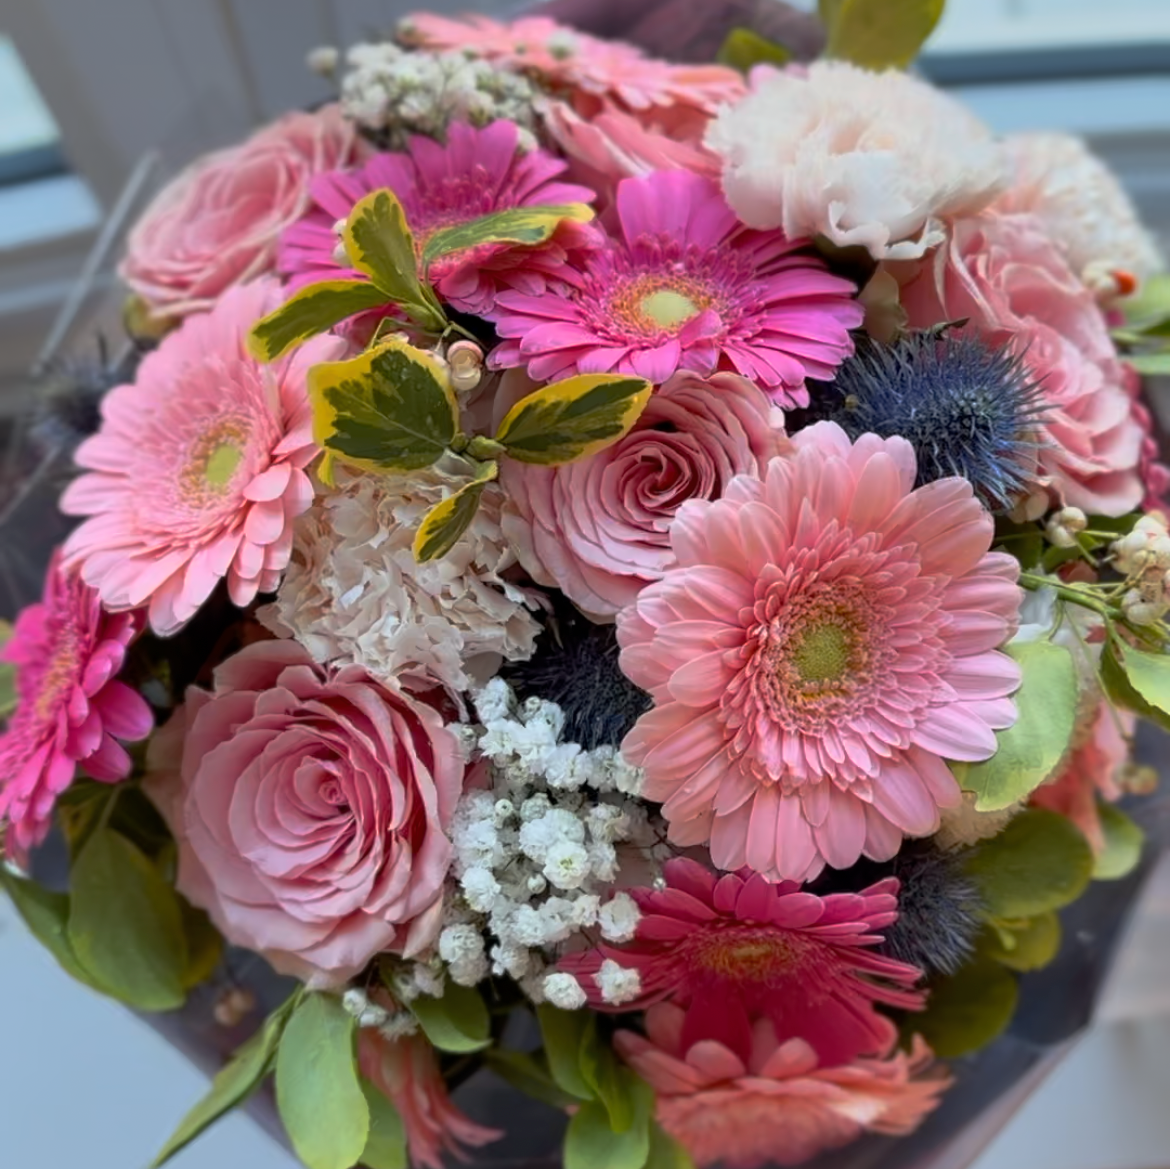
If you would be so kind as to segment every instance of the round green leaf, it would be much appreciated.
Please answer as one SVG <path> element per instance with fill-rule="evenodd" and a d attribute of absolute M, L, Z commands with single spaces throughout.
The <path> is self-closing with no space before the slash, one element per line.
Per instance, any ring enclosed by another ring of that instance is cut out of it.
<path fill-rule="evenodd" d="M 557 1008 L 545 1003 L 537 1007 L 545 1054 L 554 1080 L 561 1089 L 579 1100 L 593 1100 L 596 1094 L 583 1073 L 581 1065 L 581 1052 L 586 1039 L 591 1017 L 589 1012 L 584 1010 L 570 1011 Z"/>
<path fill-rule="evenodd" d="M 411 1001 L 410 1008 L 430 1041 L 440 1050 L 458 1053 L 467 1053 L 482 1050 L 491 1043 L 489 1014 L 477 989 L 447 982 L 443 995 L 437 998 L 422 994 Z"/>
<path fill-rule="evenodd" d="M 1102 652 L 1100 663 L 1100 676 L 1105 693 L 1114 704 L 1128 710 L 1166 730 L 1170 730 L 1170 713 L 1149 702 L 1134 686 L 1126 671 L 1126 667 L 1117 655 L 1126 647 L 1120 641 L 1111 639 Z M 1148 686 L 1158 677 L 1151 662 L 1148 669 L 1139 665 L 1139 672 Z"/>
<path fill-rule="evenodd" d="M 1170 655 L 1156 654 L 1136 649 L 1115 637 L 1109 646 L 1130 686 L 1144 702 L 1164 716 L 1170 715 Z M 1146 713 L 1139 709 L 1138 713 Z"/>
<path fill-rule="evenodd" d="M 1035 808 L 1026 810 L 1013 818 L 1000 834 L 980 844 L 966 859 L 966 869 L 978 886 L 985 911 L 990 918 L 1008 920 L 1029 918 L 1064 907 L 1082 894 L 1090 879 L 1094 862 L 1091 848 L 1082 834 L 1064 817 L 1054 812 Z"/>
<path fill-rule="evenodd" d="M 294 1012 L 281 1037 L 276 1060 L 276 1097 L 280 1114 L 296 1153 L 309 1169 L 351 1169 L 361 1158 L 369 1134 L 370 1112 L 358 1076 L 355 1054 L 355 1020 L 346 1012 L 337 998 L 317 992 L 307 995 Z"/>
<path fill-rule="evenodd" d="M 619 1062 L 611 1046 L 599 1035 L 596 1015 L 591 1015 L 583 1035 L 578 1064 L 582 1075 L 596 1097 L 607 1109 L 610 1126 L 616 1132 L 625 1132 L 634 1120 L 633 1103 L 627 1091 L 628 1072 Z"/>
<path fill-rule="evenodd" d="M 17 876 L 0 863 L 0 881 L 30 932 L 54 957 L 62 968 L 71 976 L 82 983 L 104 992 L 104 988 L 93 979 L 80 963 L 67 934 L 67 924 L 70 908 L 70 899 L 66 894 L 48 890 L 34 882 Z"/>
<path fill-rule="evenodd" d="M 408 1169 L 406 1133 L 401 1117 L 391 1101 L 376 1087 L 363 1078 L 360 1083 L 369 1111 L 369 1132 L 365 1148 L 360 1159 L 365 1169 Z"/>
<path fill-rule="evenodd" d="M 1027 796 L 1051 775 L 1066 753 L 1074 729 L 1078 692 L 1075 664 L 1068 650 L 1045 640 L 1013 644 L 1005 648 L 1020 666 L 1023 681 L 1014 696 L 1019 714 L 1015 725 L 997 734 L 998 750 L 989 760 L 967 766 L 962 779 L 963 787 L 976 793 L 977 811 L 1000 811 Z"/>
<path fill-rule="evenodd" d="M 1023 922 L 1011 923 L 994 922 L 996 937 L 981 949 L 983 953 L 1011 969 L 1022 972 L 1039 969 L 1049 964 L 1059 952 L 1062 936 L 1061 924 L 1056 914 L 1049 912 Z"/>
<path fill-rule="evenodd" d="M 499 1076 L 521 1092 L 554 1108 L 562 1110 L 578 1102 L 575 1098 L 558 1087 L 546 1065 L 537 1057 L 527 1053 L 505 1048 L 492 1048 L 485 1053 L 485 1062 Z"/>
<path fill-rule="evenodd" d="M 142 852 L 121 834 L 107 828 L 94 831 L 78 856 L 71 873 L 72 893 L 67 935 L 79 962 L 109 994 L 144 1011 L 163 1011 L 179 1008 L 185 1000 L 184 979 L 189 959 L 179 897 Z"/>
<path fill-rule="evenodd" d="M 651 1129 L 650 1150 L 645 1169 L 695 1169 L 694 1162 L 683 1147 L 663 1130 L 659 1124 L 652 1122 Z"/>
<path fill-rule="evenodd" d="M 1141 859 L 1145 836 L 1143 830 L 1126 814 L 1111 804 L 1099 802 L 1098 813 L 1106 848 L 1096 857 L 1092 878 L 1099 880 L 1119 879 L 1131 873 Z"/>
<path fill-rule="evenodd" d="M 747 74 L 757 64 L 783 65 L 791 61 L 792 53 L 784 45 L 768 40 L 748 27 L 735 27 L 728 33 L 717 55 L 718 62 Z"/>
<path fill-rule="evenodd" d="M 991 958 L 979 958 L 961 969 L 952 977 L 932 984 L 924 1013 L 911 1015 L 905 1025 L 907 1031 L 920 1033 L 940 1058 L 952 1059 L 979 1049 L 1000 1035 L 1010 1022 L 1016 1006 L 1018 991 L 1015 976 Z"/>
<path fill-rule="evenodd" d="M 564 1168 L 570 1169 L 643 1169 L 650 1154 L 650 1126 L 654 1103 L 654 1093 L 647 1084 L 627 1070 L 621 1069 L 632 1108 L 632 1122 L 623 1132 L 615 1132 L 611 1127 L 607 1110 L 601 1102 L 587 1101 L 581 1105 L 570 1121 L 564 1146 Z"/>
<path fill-rule="evenodd" d="M 847 60 L 864 67 L 877 70 L 892 67 L 903 68 L 910 64 L 934 29 L 943 12 L 945 0 L 833 0 L 832 4 L 822 5 L 821 12 L 829 17 L 826 56 Z"/>

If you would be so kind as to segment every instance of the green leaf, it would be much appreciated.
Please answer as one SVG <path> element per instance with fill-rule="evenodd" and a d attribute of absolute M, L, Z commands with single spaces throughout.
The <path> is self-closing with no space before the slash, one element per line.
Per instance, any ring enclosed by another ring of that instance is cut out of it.
<path fill-rule="evenodd" d="M 1122 643 L 1111 638 L 1102 651 L 1099 668 L 1099 675 L 1106 694 L 1114 704 L 1128 710 L 1166 730 L 1170 730 L 1170 713 L 1163 711 L 1147 702 L 1132 685 L 1123 666 L 1116 656 Z"/>
<path fill-rule="evenodd" d="M 1006 920 L 1029 918 L 1064 907 L 1081 895 L 1089 882 L 1093 867 L 1092 850 L 1082 834 L 1065 817 L 1045 809 L 1030 808 L 1015 816 L 999 835 L 981 843 L 966 859 L 965 868 L 978 885 L 985 912 L 991 918 Z"/>
<path fill-rule="evenodd" d="M 619 1062 L 610 1045 L 599 1037 L 596 1016 L 591 1016 L 582 1036 L 579 1060 L 581 1075 L 592 1091 L 592 1095 L 606 1107 L 611 1129 L 617 1133 L 625 1132 L 634 1120 L 633 1101 L 627 1093 L 627 1071 Z"/>
<path fill-rule="evenodd" d="M 478 510 L 482 494 L 489 483 L 498 477 L 498 464 L 492 462 L 483 465 L 474 479 L 431 508 L 423 519 L 413 542 L 413 553 L 416 560 L 421 563 L 442 557 L 452 549 L 471 524 Z"/>
<path fill-rule="evenodd" d="M 332 280 L 310 284 L 294 293 L 286 302 L 252 326 L 248 339 L 249 352 L 260 362 L 272 362 L 299 344 L 360 312 L 386 305 L 389 299 L 386 293 L 368 281 Z"/>
<path fill-rule="evenodd" d="M 1139 650 L 1116 638 L 1111 638 L 1111 649 L 1116 653 L 1118 662 L 1126 677 L 1130 686 L 1147 705 L 1170 717 L 1170 655 L 1157 654 Z"/>
<path fill-rule="evenodd" d="M 437 998 L 419 994 L 409 1005 L 427 1037 L 435 1047 L 443 1051 L 462 1053 L 479 1051 L 491 1045 L 490 1017 L 478 990 L 472 987 L 465 987 L 448 981 L 442 996 Z"/>
<path fill-rule="evenodd" d="M 1020 922 L 996 922 L 996 932 L 999 936 L 982 947 L 982 953 L 1013 970 L 1023 972 L 1040 969 L 1049 964 L 1059 952 L 1062 935 L 1060 920 L 1054 912 L 1048 912 Z"/>
<path fill-rule="evenodd" d="M 1145 837 L 1142 828 L 1113 804 L 1098 802 L 1098 814 L 1105 841 L 1105 848 L 1096 858 L 1092 877 L 1097 880 L 1114 880 L 1127 876 L 1137 865 L 1141 858 Z"/>
<path fill-rule="evenodd" d="M 1123 358 L 1140 374 L 1147 376 L 1170 376 L 1170 351 L 1158 351 L 1160 352 L 1129 354 Z"/>
<path fill-rule="evenodd" d="M 104 993 L 104 988 L 83 968 L 66 933 L 71 900 L 66 894 L 49 890 L 32 881 L 16 876 L 0 863 L 0 881 L 30 932 L 48 950 L 67 973 L 80 982 Z"/>
<path fill-rule="evenodd" d="M 624 1067 L 622 1072 L 625 1089 L 631 1102 L 632 1122 L 623 1132 L 616 1132 L 611 1128 L 606 1107 L 599 1102 L 589 1101 L 582 1103 L 570 1121 L 564 1145 L 564 1169 L 643 1169 L 650 1154 L 650 1125 L 654 1104 L 653 1089 Z"/>
<path fill-rule="evenodd" d="M 999 1036 L 1010 1022 L 1017 1003 L 1018 989 L 1015 976 L 996 961 L 981 956 L 962 968 L 955 975 L 932 984 L 925 1011 L 907 1017 L 904 1028 L 909 1033 L 919 1032 L 940 1058 L 953 1059 L 983 1047 Z"/>
<path fill-rule="evenodd" d="M 828 41 L 825 56 L 846 60 L 863 67 L 878 70 L 890 67 L 904 68 L 912 62 L 937 24 L 943 12 L 945 0 L 837 0 L 829 5 L 822 5 L 822 16 L 827 15 Z"/>
<path fill-rule="evenodd" d="M 365 1148 L 360 1158 L 361 1165 L 368 1169 L 408 1169 L 407 1148 L 405 1129 L 398 1111 L 387 1097 L 375 1086 L 363 1078 L 360 1083 L 369 1112 L 369 1130 Z"/>
<path fill-rule="evenodd" d="M 292 1008 L 291 999 L 267 1019 L 262 1027 L 234 1053 L 233 1057 L 216 1075 L 208 1092 L 185 1116 L 150 1168 L 158 1169 L 223 1116 L 237 1107 L 246 1100 L 270 1072 L 273 1059 Z"/>
<path fill-rule="evenodd" d="M 967 767 L 962 786 L 976 793 L 976 811 L 999 811 L 1026 797 L 1051 775 L 1067 751 L 1073 732 L 1077 708 L 1078 686 L 1075 664 L 1069 650 L 1047 641 L 1040 640 L 1007 645 L 1006 652 L 1016 660 L 1022 672 L 1022 682 L 1014 697 L 1019 714 L 1015 725 L 997 733 L 998 749 L 990 759 Z"/>
<path fill-rule="evenodd" d="M 784 65 L 792 59 L 792 52 L 782 45 L 765 38 L 750 28 L 736 27 L 729 32 L 717 55 L 718 62 L 746 73 L 759 64 Z"/>
<path fill-rule="evenodd" d="M 1136 294 L 1121 301 L 1120 307 L 1128 326 L 1139 332 L 1147 332 L 1170 321 L 1170 274 L 1158 274 L 1145 278 Z"/>
<path fill-rule="evenodd" d="M 637 420 L 649 399 L 653 386 L 643 379 L 611 374 L 577 376 L 542 388 L 522 399 L 506 415 L 495 437 L 507 450 L 509 456 L 523 462 L 548 465 L 572 462 L 605 448 L 626 434 Z"/>
<path fill-rule="evenodd" d="M 402 472 L 429 467 L 437 461 L 457 433 L 458 407 L 444 370 L 433 357 L 403 341 L 393 339 L 348 361 L 319 364 L 310 370 L 308 380 L 313 413 L 314 439 L 330 453 L 357 467 L 374 472 Z"/>
<path fill-rule="evenodd" d="M 281 1036 L 276 1061 L 276 1097 L 279 1112 L 295 1151 L 309 1169 L 350 1169 L 358 1162 L 366 1146 L 370 1125 L 370 1112 L 358 1077 L 355 1055 L 355 1022 L 335 996 L 312 992 L 303 998 Z"/>
<path fill-rule="evenodd" d="M 67 932 L 80 964 L 114 997 L 145 1011 L 163 1011 L 179 1008 L 185 1000 L 184 979 L 188 958 L 179 897 L 141 850 L 119 833 L 105 827 L 92 833 L 73 866 L 71 876 L 72 895 Z"/>
<path fill-rule="evenodd" d="M 539 205 L 511 208 L 437 231 L 429 238 L 423 250 L 423 263 L 426 270 L 436 260 L 450 254 L 486 244 L 506 244 L 533 246 L 546 242 L 564 221 L 589 222 L 594 218 L 594 210 L 585 204 L 576 203 L 565 205 Z"/>
<path fill-rule="evenodd" d="M 693 1161 L 683 1146 L 666 1133 L 658 1123 L 654 1122 L 650 1127 L 650 1151 L 644 1169 L 696 1169 Z"/>
<path fill-rule="evenodd" d="M 495 1048 L 486 1052 L 485 1061 L 494 1072 L 518 1090 L 535 1099 L 561 1110 L 578 1102 L 577 1098 L 561 1090 L 554 1081 L 546 1064 L 534 1055 L 505 1048 Z"/>
<path fill-rule="evenodd" d="M 0 721 L 6 719 L 16 707 L 17 702 L 16 679 L 16 668 L 14 663 L 6 662 L 0 662 Z M 6 621 L 0 620 L 0 651 L 2 651 L 12 636 L 13 628 L 11 624 Z"/>
<path fill-rule="evenodd" d="M 179 899 L 184 932 L 186 937 L 187 963 L 182 976 L 182 984 L 187 991 L 210 978 L 217 968 L 223 953 L 224 943 L 222 937 L 205 912 L 191 905 L 184 899 Z"/>
<path fill-rule="evenodd" d="M 579 1100 L 591 1100 L 595 1098 L 595 1092 L 582 1073 L 580 1056 L 591 1020 L 590 1012 L 584 1010 L 566 1011 L 545 1003 L 536 1008 L 542 1034 L 544 1050 L 554 1081 L 562 1090 Z"/>

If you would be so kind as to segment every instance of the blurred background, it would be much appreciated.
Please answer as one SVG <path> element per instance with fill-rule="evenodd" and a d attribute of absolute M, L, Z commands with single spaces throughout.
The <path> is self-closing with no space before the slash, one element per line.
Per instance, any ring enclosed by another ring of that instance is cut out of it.
<path fill-rule="evenodd" d="M 390 26 L 414 6 L 390 0 L 0 0 L 0 436 L 27 402 L 30 369 L 58 343 L 53 324 L 75 308 L 70 344 L 94 334 L 109 306 L 117 234 L 103 227 L 133 212 L 164 179 L 198 153 L 236 140 L 265 119 L 328 96 L 327 84 L 303 67 L 307 50 L 325 44 L 344 46 Z M 1081 134 L 1117 170 L 1151 227 L 1170 244 L 1170 0 L 948 0 L 946 14 L 921 63 L 922 72 L 967 103 L 998 132 L 1055 129 Z M 204 1086 L 204 1079 L 144 1023 L 67 979 L 0 900 L 0 1165 L 21 1169 L 142 1169 Z M 1140 905 L 1092 1028 L 982 1154 L 976 1169 L 1170 1169 L 1170 864 L 1159 867 Z M 177 1169 L 293 1169 L 294 1160 L 244 1117 L 236 1116 L 174 1160 Z M 431 9 L 504 14 L 514 3 L 431 0 Z M 3 577 L 20 568 L 20 548 L 0 546 L 0 596 L 20 585 Z M 84 303 L 69 303 L 85 269 L 92 278 Z"/>

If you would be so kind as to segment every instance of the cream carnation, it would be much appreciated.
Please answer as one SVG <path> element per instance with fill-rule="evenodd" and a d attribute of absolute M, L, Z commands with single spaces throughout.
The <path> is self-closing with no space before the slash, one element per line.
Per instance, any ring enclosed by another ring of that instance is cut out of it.
<path fill-rule="evenodd" d="M 471 528 L 445 557 L 420 565 L 413 556 L 412 543 L 422 516 L 458 482 L 438 469 L 405 477 L 339 474 L 338 487 L 322 496 L 296 526 L 292 562 L 274 603 L 261 612 L 261 619 L 277 634 L 297 637 L 318 662 L 356 663 L 378 678 L 400 677 L 437 681 L 457 692 L 467 689 L 477 655 L 491 655 L 483 674 L 492 673 L 500 658 L 519 661 L 530 656 L 540 627 L 531 612 L 532 596 L 502 577 L 515 559 L 499 525 L 500 494 L 489 486 Z"/>
<path fill-rule="evenodd" d="M 722 157 L 724 190 L 729 203 L 744 222 L 755 229 L 781 228 L 790 239 L 823 235 L 839 246 L 863 245 L 876 258 L 915 258 L 943 240 L 943 220 L 978 212 L 996 193 L 1004 176 L 1002 157 L 986 128 L 960 105 L 931 86 L 899 71 L 873 73 L 843 62 L 819 61 L 804 69 L 769 74 L 739 103 L 724 109 L 707 132 L 706 145 Z"/>

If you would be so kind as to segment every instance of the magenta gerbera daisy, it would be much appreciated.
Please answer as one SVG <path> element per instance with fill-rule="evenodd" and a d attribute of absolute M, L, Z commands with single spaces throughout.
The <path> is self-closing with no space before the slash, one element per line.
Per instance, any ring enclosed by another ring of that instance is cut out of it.
<path fill-rule="evenodd" d="M 96 588 L 107 608 L 117 611 L 149 606 L 150 625 L 160 634 L 173 633 L 193 616 L 221 579 L 226 579 L 231 600 L 241 606 L 275 588 L 292 552 L 292 519 L 309 508 L 314 490 L 305 469 L 319 451 L 312 438 L 306 379 L 310 366 L 342 357 L 347 345 L 337 337 L 314 337 L 278 363 L 262 366 L 249 355 L 245 344 L 251 325 L 282 302 L 280 282 L 267 279 L 227 291 L 209 313 L 192 315 L 143 360 L 135 383 L 114 388 L 102 401 L 102 429 L 79 447 L 75 461 L 86 470 L 65 492 L 61 506 L 65 514 L 91 517 L 71 534 L 64 547 L 67 566 L 78 566 L 86 582 Z"/>
<path fill-rule="evenodd" d="M 873 952 L 882 939 L 879 931 L 897 920 L 897 879 L 885 879 L 860 893 L 817 896 L 788 881 L 774 884 L 751 872 L 720 875 L 689 859 L 679 857 L 665 864 L 665 888 L 630 890 L 641 914 L 634 939 L 622 945 L 601 944 L 596 950 L 566 958 L 560 966 L 577 977 L 595 1010 L 640 1010 L 668 1000 L 687 1010 L 682 1037 L 684 1050 L 703 1040 L 714 1039 L 748 1057 L 754 1019 L 769 1017 L 779 1040 L 804 1039 L 816 1052 L 822 1064 L 846 1063 L 858 1056 L 884 1054 L 897 1038 L 893 1021 L 875 1010 L 875 1003 L 911 1010 L 922 1008 L 923 996 L 912 989 L 922 976 L 919 969 Z M 611 1008 L 604 1002 L 594 977 L 606 959 L 638 972 L 640 992 L 636 999 Z"/>
<path fill-rule="evenodd" d="M 536 296 L 519 291 L 501 293 L 491 315 L 504 342 L 493 351 L 490 362 L 497 368 L 525 365 L 538 382 L 581 373 L 622 371 L 660 384 L 681 368 L 707 377 L 719 369 L 733 370 L 755 382 L 782 406 L 808 405 L 804 378 L 831 379 L 837 366 L 854 351 L 849 330 L 861 324 L 863 313 L 851 282 L 829 272 L 824 263 L 778 232 L 755 232 L 741 225 L 713 181 L 684 171 L 660 171 L 619 183 L 615 203 L 621 233 L 587 258 L 579 283 Z"/>
<path fill-rule="evenodd" d="M 683 845 L 707 843 L 719 869 L 749 867 L 772 879 L 810 880 L 826 864 L 847 869 L 862 855 L 881 861 L 895 854 L 903 838 L 930 835 L 940 826 L 939 808 L 957 805 L 961 793 L 946 761 L 983 761 L 997 750 L 995 730 L 1013 725 L 1020 670 L 1001 648 L 1019 621 L 1018 562 L 1008 554 L 989 552 L 995 525 L 966 480 L 945 477 L 915 489 L 916 456 L 906 440 L 863 435 L 854 445 L 834 423 L 819 423 L 796 434 L 793 455 L 773 458 L 762 475 L 733 479 L 720 501 L 685 501 L 670 528 L 676 566 L 617 616 L 622 669 L 656 704 L 623 740 L 623 754 L 646 769 L 644 796 L 663 803 L 673 841 Z"/>
<path fill-rule="evenodd" d="M 45 838 L 56 799 L 73 781 L 78 765 L 100 782 L 114 782 L 130 774 L 131 759 L 119 741 L 139 741 L 149 734 L 154 723 L 149 706 L 138 693 L 115 677 L 122 667 L 128 646 L 142 626 L 138 614 L 108 614 L 103 610 L 97 593 L 75 575 L 63 571 L 59 552 L 49 564 L 42 600 L 23 609 L 0 659 L 16 666 L 17 707 L 0 739 L 0 821 L 7 821 L 9 849 L 19 856 Z"/>
<path fill-rule="evenodd" d="M 559 180 L 568 165 L 542 150 L 520 151 L 518 127 L 503 119 L 481 129 L 457 122 L 450 126 L 446 145 L 425 137 L 412 137 L 408 151 L 377 154 L 356 170 L 330 172 L 313 179 L 311 191 L 315 205 L 304 218 L 283 233 L 277 263 L 294 288 L 323 279 L 363 279 L 362 274 L 338 264 L 336 223 L 346 218 L 360 199 L 374 190 L 390 188 L 401 203 L 417 246 L 421 249 L 434 232 L 496 212 L 524 206 L 590 203 L 597 197 L 589 188 Z M 445 256 L 432 264 L 428 275 L 441 297 L 459 310 L 482 315 L 492 306 L 498 288 L 515 288 L 536 296 L 545 292 L 547 282 L 570 280 L 581 251 L 595 245 L 600 234 L 590 225 L 566 219 L 547 243 L 533 248 L 491 243 Z"/>

